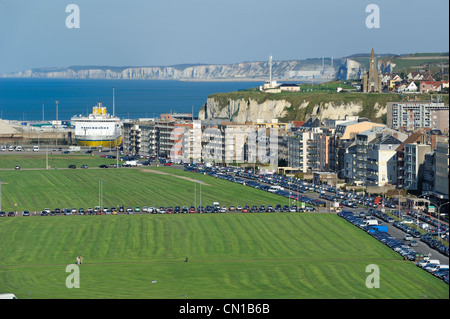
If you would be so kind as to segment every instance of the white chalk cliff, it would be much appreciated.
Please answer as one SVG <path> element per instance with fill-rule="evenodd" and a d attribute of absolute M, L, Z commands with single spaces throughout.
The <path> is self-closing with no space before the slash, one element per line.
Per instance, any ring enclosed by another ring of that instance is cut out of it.
<path fill-rule="evenodd" d="M 198 115 L 200 120 L 215 119 L 220 118 L 242 123 L 245 122 L 255 122 L 259 120 L 270 122 L 274 119 L 280 119 L 286 116 L 289 109 L 293 107 L 289 101 L 283 100 L 266 100 L 260 103 L 252 99 L 227 99 L 226 105 L 213 97 L 209 97 L 200 111 Z M 351 116 L 360 114 L 363 110 L 364 106 L 362 101 L 354 101 L 346 103 L 342 103 L 328 102 L 324 101 L 319 104 L 312 105 L 312 110 L 309 115 L 314 115 L 321 119 L 343 119 L 347 115 Z M 380 118 L 387 112 L 386 106 L 380 105 L 377 102 L 374 108 L 377 112 L 375 117 Z M 309 106 L 310 102 L 304 100 L 301 104 L 295 107 L 296 110 L 301 110 Z"/>

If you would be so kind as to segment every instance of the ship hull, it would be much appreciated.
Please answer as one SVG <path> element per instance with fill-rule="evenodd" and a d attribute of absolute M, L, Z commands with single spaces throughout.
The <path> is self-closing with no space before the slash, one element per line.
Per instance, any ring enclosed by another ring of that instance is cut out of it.
<path fill-rule="evenodd" d="M 103 140 L 95 139 L 91 140 L 87 139 L 76 139 L 76 142 L 78 146 L 92 147 L 101 147 L 105 148 L 116 147 L 120 146 L 122 143 L 122 135 L 117 138 L 112 140 Z"/>

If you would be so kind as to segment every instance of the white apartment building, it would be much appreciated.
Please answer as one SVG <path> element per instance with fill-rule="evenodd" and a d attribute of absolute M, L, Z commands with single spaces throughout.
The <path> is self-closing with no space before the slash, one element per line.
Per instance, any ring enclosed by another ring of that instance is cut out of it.
<path fill-rule="evenodd" d="M 407 138 L 407 134 L 402 133 L 385 127 L 373 127 L 372 129 L 356 134 L 355 145 L 356 143 L 355 154 L 355 158 L 353 170 L 352 182 L 361 183 L 362 185 L 381 186 L 387 183 L 391 183 L 394 178 L 395 167 L 393 158 L 396 153 L 396 148 Z"/>
<path fill-rule="evenodd" d="M 367 185 L 372 186 L 383 186 L 389 183 L 390 185 L 396 179 L 395 162 L 396 148 L 403 142 L 390 135 L 380 135 L 368 144 L 367 157 Z"/>
<path fill-rule="evenodd" d="M 313 171 L 313 169 L 318 163 L 311 158 L 315 157 L 310 157 L 310 150 L 309 146 L 314 143 L 314 132 L 310 131 L 304 131 L 302 132 L 296 132 L 292 135 L 288 137 L 288 151 L 287 149 L 288 166 L 303 172 L 308 172 Z"/>
<path fill-rule="evenodd" d="M 403 129 L 408 131 L 412 131 L 420 128 L 433 129 L 437 129 L 443 132 L 448 131 L 449 127 L 449 106 L 443 103 L 439 103 L 428 101 L 404 101 L 400 102 L 387 102 L 387 124 L 390 128 L 398 130 Z"/>

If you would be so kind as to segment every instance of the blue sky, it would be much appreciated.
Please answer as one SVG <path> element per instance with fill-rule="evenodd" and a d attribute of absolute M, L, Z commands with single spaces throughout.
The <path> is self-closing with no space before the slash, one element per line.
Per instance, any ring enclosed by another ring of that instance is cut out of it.
<path fill-rule="evenodd" d="M 313 1 L 293 0 L 270 1 L 266 0 L 127 0 L 0 0 L 0 73 L 15 72 L 37 67 L 64 67 L 74 65 L 99 65 L 128 66 L 169 65 L 189 63 L 217 64 L 267 60 L 271 53 L 275 60 L 303 59 L 324 56 L 338 58 L 356 53 L 369 52 L 373 45 L 377 53 L 448 52 L 449 48 L 449 0 L 317 0 Z M 64 8 L 72 2 L 80 7 L 80 29 L 68 29 L 65 23 L 67 15 Z M 380 10 L 380 28 L 367 28 L 365 22 L 368 15 L 365 10 L 368 4 L 377 4 Z"/>

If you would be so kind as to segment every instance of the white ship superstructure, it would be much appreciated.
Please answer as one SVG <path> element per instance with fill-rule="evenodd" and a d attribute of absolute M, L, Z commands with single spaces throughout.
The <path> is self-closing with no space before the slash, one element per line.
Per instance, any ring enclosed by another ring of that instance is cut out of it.
<path fill-rule="evenodd" d="M 75 139 L 78 145 L 82 146 L 103 147 L 116 147 L 122 143 L 122 124 L 119 117 L 111 116 L 107 113 L 106 108 L 102 106 L 102 103 L 98 103 L 98 105 L 93 107 L 92 113 L 87 116 L 76 116 L 72 117 L 71 122 L 75 127 Z"/>

